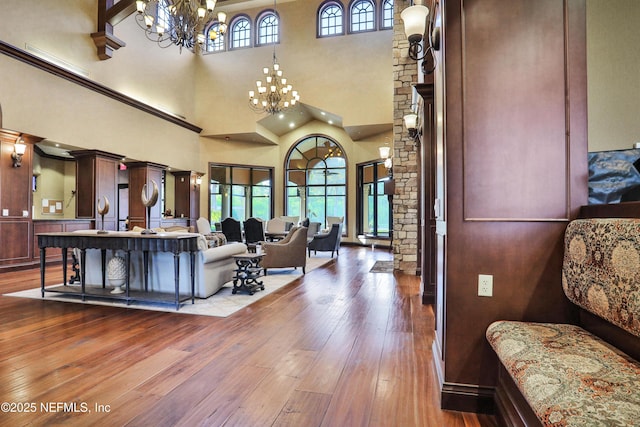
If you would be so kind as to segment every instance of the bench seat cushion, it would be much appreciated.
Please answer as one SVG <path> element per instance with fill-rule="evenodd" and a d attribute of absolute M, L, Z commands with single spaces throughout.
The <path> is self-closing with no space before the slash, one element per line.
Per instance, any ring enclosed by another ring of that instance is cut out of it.
<path fill-rule="evenodd" d="M 640 364 L 628 356 L 578 326 L 561 324 L 534 323 L 510 321 L 499 321 L 491 324 L 487 330 L 486 336 L 502 363 L 544 426 L 640 426 Z"/>

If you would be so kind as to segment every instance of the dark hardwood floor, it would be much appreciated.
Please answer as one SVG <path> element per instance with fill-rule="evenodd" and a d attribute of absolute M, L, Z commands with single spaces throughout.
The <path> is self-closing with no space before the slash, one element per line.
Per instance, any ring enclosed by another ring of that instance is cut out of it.
<path fill-rule="evenodd" d="M 163 426 L 496 426 L 494 417 L 440 410 L 438 389 L 432 364 L 433 314 L 431 307 L 420 304 L 419 277 L 368 272 L 376 259 L 392 259 L 389 251 L 360 247 L 342 247 L 337 261 L 307 273 L 304 277 L 227 318 L 219 318 L 34 300 L 0 296 L 0 402 L 9 402 L 0 413 L 0 426 L 42 425 Z M 39 287 L 39 270 L 0 273 L 0 293 Z M 61 267 L 47 267 L 47 276 L 53 285 L 61 275 Z"/>

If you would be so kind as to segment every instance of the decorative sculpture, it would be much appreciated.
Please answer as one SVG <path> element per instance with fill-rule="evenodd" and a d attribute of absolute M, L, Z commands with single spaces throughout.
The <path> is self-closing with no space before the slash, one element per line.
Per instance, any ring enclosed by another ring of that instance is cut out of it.
<path fill-rule="evenodd" d="M 114 289 L 110 292 L 113 294 L 120 294 L 125 292 L 122 288 L 126 281 L 127 271 L 127 265 L 124 258 L 116 253 L 113 258 L 112 257 L 107 266 L 107 273 L 110 284 L 114 286 Z"/>
<path fill-rule="evenodd" d="M 104 205 L 102 208 L 100 205 L 100 200 L 101 198 L 98 199 L 98 203 L 97 210 L 101 217 L 101 228 L 98 232 L 98 234 L 104 234 L 109 232 L 104 229 L 104 217 L 109 211 L 109 207 L 110 207 L 108 198 L 104 195 Z"/>
<path fill-rule="evenodd" d="M 151 208 L 157 203 L 158 197 L 158 188 L 157 184 L 154 180 L 150 180 L 153 186 L 152 193 L 151 197 L 147 198 L 147 186 L 146 182 L 143 186 L 141 194 L 141 198 L 143 205 L 147 207 L 147 228 L 140 233 L 145 234 L 156 234 L 156 232 L 150 228 L 150 224 Z"/>

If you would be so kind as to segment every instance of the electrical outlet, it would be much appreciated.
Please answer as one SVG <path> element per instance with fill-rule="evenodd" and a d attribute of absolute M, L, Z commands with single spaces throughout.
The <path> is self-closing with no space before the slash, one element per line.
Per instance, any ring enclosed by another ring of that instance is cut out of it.
<path fill-rule="evenodd" d="M 493 293 L 493 275 L 478 274 L 478 296 L 492 297 Z"/>

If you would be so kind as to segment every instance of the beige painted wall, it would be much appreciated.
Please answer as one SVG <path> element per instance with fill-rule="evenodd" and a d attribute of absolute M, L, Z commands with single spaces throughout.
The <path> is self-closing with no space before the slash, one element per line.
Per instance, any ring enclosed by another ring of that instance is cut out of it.
<path fill-rule="evenodd" d="M 638 25 L 640 21 L 640 0 L 587 0 L 588 112 L 589 151 L 596 151 L 631 148 L 635 142 L 640 142 L 640 48 L 640 29 Z"/>
<path fill-rule="evenodd" d="M 34 153 L 34 166 L 37 165 L 38 173 L 36 191 L 33 192 L 33 219 L 70 219 L 75 218 L 75 197 L 71 190 L 75 190 L 75 163 L 71 161 L 65 161 L 43 157 Z M 49 211 L 43 211 L 43 200 L 53 201 L 57 201 L 61 202 L 63 211 L 60 213 L 52 213 Z"/>

